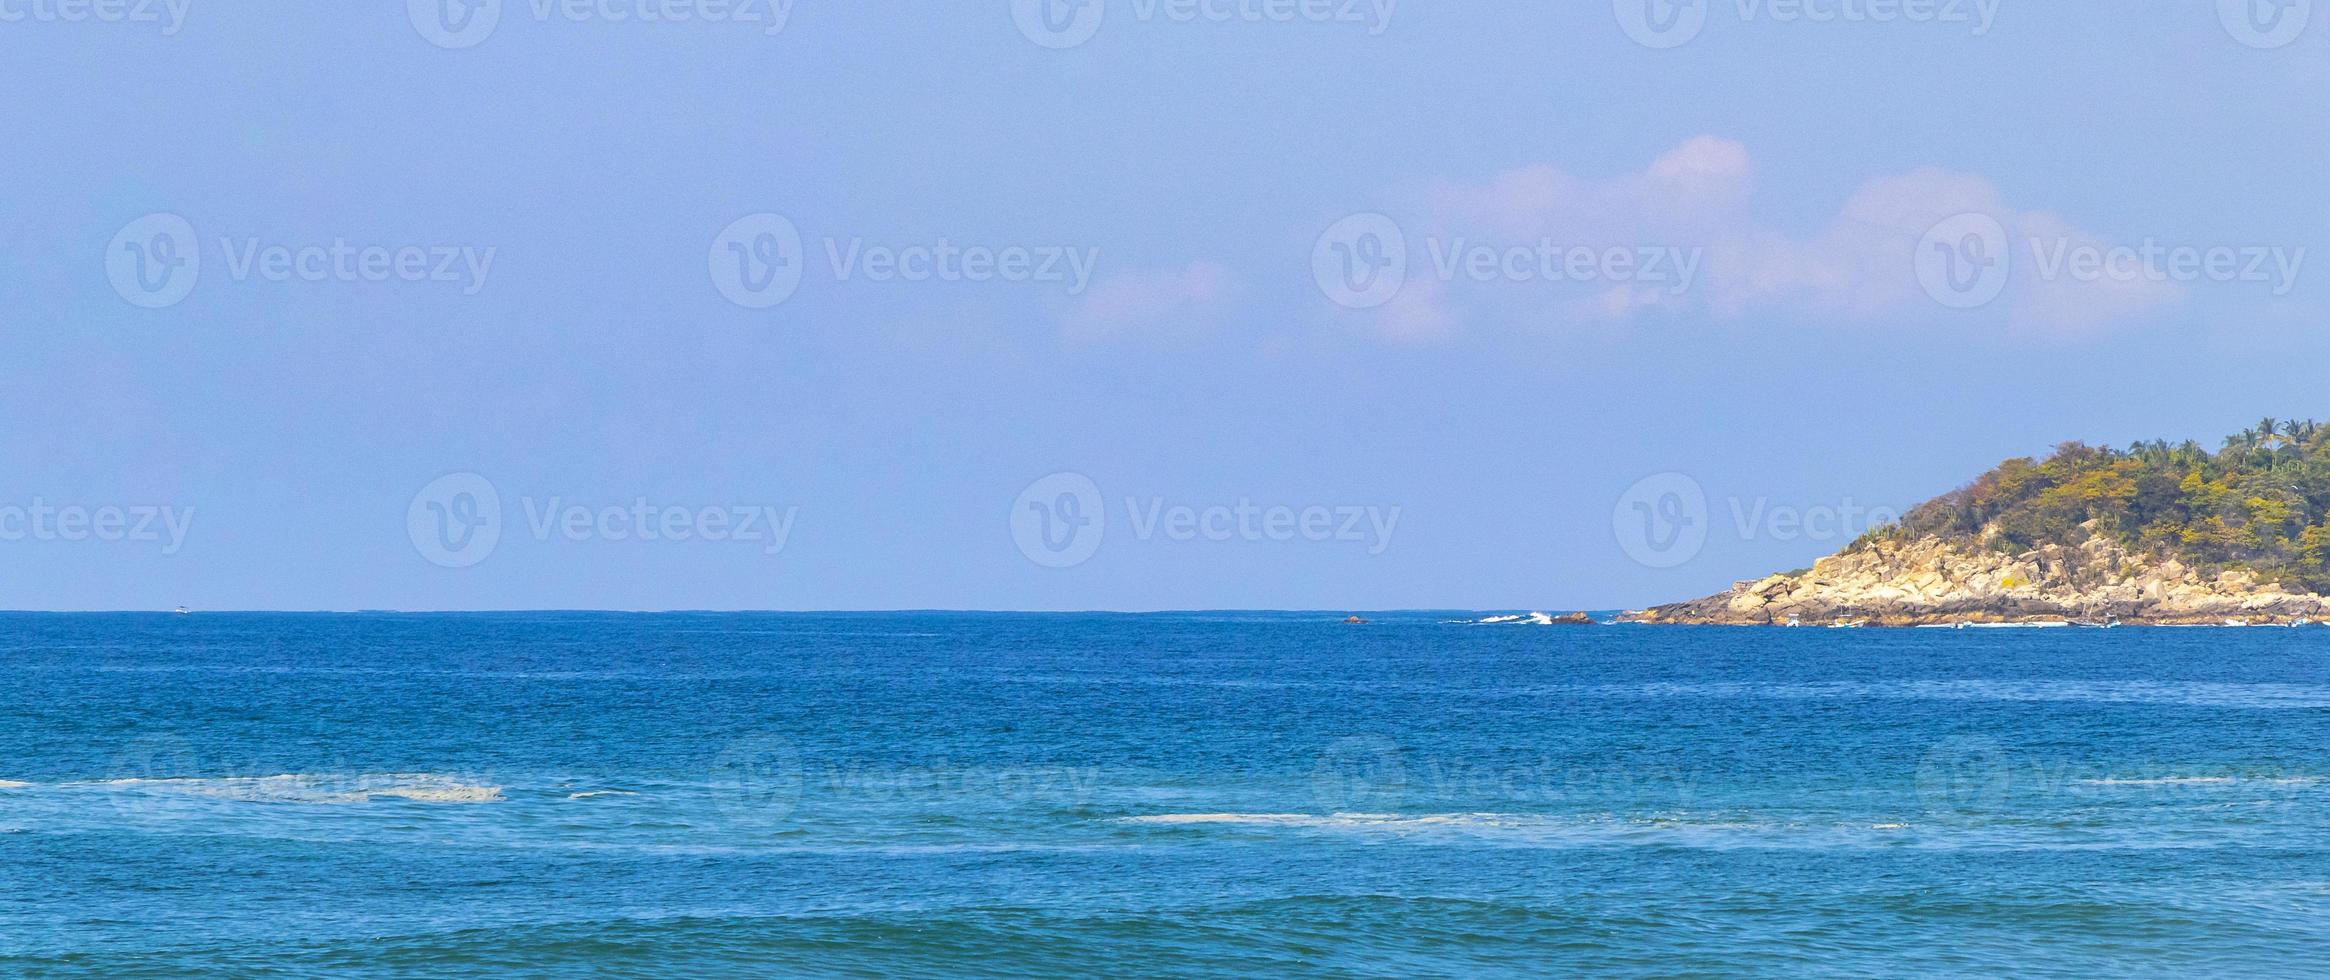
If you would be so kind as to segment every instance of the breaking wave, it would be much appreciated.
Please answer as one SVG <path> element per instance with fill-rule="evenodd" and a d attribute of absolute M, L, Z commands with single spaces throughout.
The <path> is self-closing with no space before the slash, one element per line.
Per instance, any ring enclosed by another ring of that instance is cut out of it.
<path fill-rule="evenodd" d="M 193 777 L 116 779 L 63 785 L 123 791 L 171 794 L 241 802 L 320 805 L 362 804 L 387 799 L 421 803 L 462 804 L 501 802 L 504 798 L 502 787 L 438 774 L 382 774 L 348 775 L 284 774 L 268 776 Z"/>

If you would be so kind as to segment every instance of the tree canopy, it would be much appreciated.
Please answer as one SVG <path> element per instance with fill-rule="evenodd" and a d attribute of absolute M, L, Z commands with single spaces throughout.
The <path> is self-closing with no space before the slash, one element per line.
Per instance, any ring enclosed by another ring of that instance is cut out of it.
<path fill-rule="evenodd" d="M 2016 554 L 2046 544 L 2078 545 L 2091 533 L 2111 534 L 2130 550 L 2174 558 L 2203 569 L 2247 569 L 2288 586 L 2330 595 L 2330 429 L 2315 422 L 2266 418 L 2210 451 L 2197 442 L 2138 441 L 2124 450 L 2066 442 L 2045 459 L 2011 458 L 1967 486 L 1916 507 L 1894 525 L 1872 532 L 1871 538 L 1935 536 L 1973 540 Z"/>

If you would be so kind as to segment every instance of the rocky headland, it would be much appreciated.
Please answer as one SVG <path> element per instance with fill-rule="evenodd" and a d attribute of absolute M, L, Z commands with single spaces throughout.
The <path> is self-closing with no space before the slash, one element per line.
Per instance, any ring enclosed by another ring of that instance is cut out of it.
<path fill-rule="evenodd" d="M 2310 422 L 2266 422 L 2211 453 L 2194 444 L 2140 443 L 2126 451 L 2067 443 L 2046 460 L 2011 459 L 1966 487 L 1929 502 L 1806 569 L 1738 583 L 1721 594 L 1625 614 L 1628 621 L 1661 624 L 1926 626 L 2031 624 L 2224 625 L 2299 625 L 2330 621 L 2330 428 Z"/>
<path fill-rule="evenodd" d="M 2277 625 L 2330 620 L 2330 599 L 2259 580 L 2254 572 L 2238 570 L 2207 572 L 2172 558 L 2159 559 L 2133 554 L 2107 537 L 2093 536 L 2079 546 L 2050 545 L 2014 555 L 1968 550 L 1931 536 L 1910 540 L 1881 540 L 1820 560 L 1809 570 L 1742 582 L 1720 595 L 1630 613 L 1635 622 L 1719 625 L 1832 625 L 1838 623 L 1893 626 L 2062 622 L 2143 625 Z"/>

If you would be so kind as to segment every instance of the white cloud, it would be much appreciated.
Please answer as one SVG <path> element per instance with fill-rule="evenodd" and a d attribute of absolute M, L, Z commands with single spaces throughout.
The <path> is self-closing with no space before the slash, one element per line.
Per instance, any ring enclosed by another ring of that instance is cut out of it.
<path fill-rule="evenodd" d="M 1406 339 L 1453 334 L 1463 326 L 1459 310 L 1564 321 L 1622 321 L 1648 311 L 1702 311 L 1721 319 L 1768 311 L 1808 314 L 1842 322 L 1877 323 L 1942 309 L 1921 287 L 1916 267 L 1918 242 L 1936 224 L 1957 214 L 1980 213 L 1997 218 L 2012 243 L 2012 272 L 2005 293 L 1985 308 L 2018 328 L 2082 329 L 2148 313 L 2182 297 L 2183 289 L 2170 283 L 2043 277 L 2032 257 L 2033 241 L 2109 247 L 2108 241 L 2045 212 L 2015 210 L 1996 186 L 1981 176 L 1931 168 L 1871 179 L 1846 194 L 1837 213 L 1808 233 L 1791 233 L 1753 210 L 1754 169 L 1747 148 L 1732 140 L 1699 135 L 1661 156 L 1639 172 L 1601 178 L 1581 177 L 1544 164 L 1518 168 L 1475 185 L 1441 181 L 1428 187 L 1422 213 L 1406 220 L 1411 274 L 1402 295 L 1379 312 L 1385 334 Z M 1481 282 L 1447 257 L 1480 250 L 1537 249 L 1542 243 L 1566 250 L 1670 251 L 1698 257 L 1687 280 L 1669 263 L 1664 282 L 1641 276 L 1492 276 Z"/>
<path fill-rule="evenodd" d="M 1119 274 L 1098 282 L 1059 318 L 1064 336 L 1072 340 L 1091 342 L 1141 335 L 1193 335 L 1209 331 L 1233 285 L 1229 271 L 1217 262 L 1198 261 L 1178 270 L 1149 270 Z"/>

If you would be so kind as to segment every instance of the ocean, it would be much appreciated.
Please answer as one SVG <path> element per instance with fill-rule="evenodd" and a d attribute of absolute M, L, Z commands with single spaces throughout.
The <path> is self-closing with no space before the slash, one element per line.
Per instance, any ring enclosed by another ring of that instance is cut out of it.
<path fill-rule="evenodd" d="M 1481 613 L 1387 613 L 1347 626 L 1338 614 L 0 614 L 0 973 L 186 974 L 1051 975 L 2286 975 L 2330 972 L 2330 641 L 2326 629 L 1850 630 L 1480 625 Z"/>

